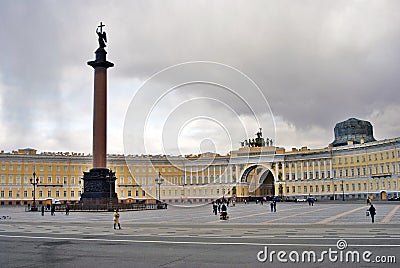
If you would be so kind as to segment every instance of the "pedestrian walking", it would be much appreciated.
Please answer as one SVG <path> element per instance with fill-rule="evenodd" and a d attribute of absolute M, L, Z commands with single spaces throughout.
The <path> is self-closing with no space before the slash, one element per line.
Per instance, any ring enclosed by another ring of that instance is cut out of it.
<path fill-rule="evenodd" d="M 212 202 L 213 212 L 216 216 L 217 214 L 217 205 L 214 201 Z"/>
<path fill-rule="evenodd" d="M 274 205 L 272 201 L 271 201 L 270 205 L 271 211 L 272 213 L 274 209 Z"/>
<path fill-rule="evenodd" d="M 276 201 L 273 201 L 273 207 L 275 213 L 276 211 L 276 203 L 277 205 Z"/>
<path fill-rule="evenodd" d="M 67 203 L 65 210 L 66 208 L 66 215 L 70 215 L 69 214 L 70 209 Z"/>
<path fill-rule="evenodd" d="M 53 205 L 51 205 L 51 216 L 55 216 L 55 206 Z"/>
<path fill-rule="evenodd" d="M 117 208 L 114 213 L 114 217 L 113 219 L 114 225 L 114 229 L 116 229 L 116 225 L 118 225 L 119 229 L 121 229 L 120 222 L 119 223 L 120 214 L 118 208 Z"/>
<path fill-rule="evenodd" d="M 376 208 L 371 204 L 370 208 L 368 210 L 372 220 L 372 223 L 374 223 L 374 218 L 376 214 Z"/>
<path fill-rule="evenodd" d="M 42 204 L 41 209 L 41 215 L 44 216 L 45 208 Z"/>

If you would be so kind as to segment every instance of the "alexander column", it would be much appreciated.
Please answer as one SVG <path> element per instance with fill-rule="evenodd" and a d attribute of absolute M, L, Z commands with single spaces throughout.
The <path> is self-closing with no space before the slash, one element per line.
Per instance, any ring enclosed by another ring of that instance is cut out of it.
<path fill-rule="evenodd" d="M 118 198 L 115 192 L 115 172 L 107 168 L 107 163 L 106 156 L 107 152 L 106 148 L 107 138 L 107 68 L 115 66 L 114 64 L 106 60 L 106 53 L 105 49 L 107 40 L 106 33 L 103 29 L 102 21 L 96 30 L 98 37 L 99 47 L 95 52 L 96 57 L 94 61 L 89 61 L 88 64 L 94 68 L 94 92 L 93 115 L 93 168 L 88 172 L 84 172 L 84 191 L 81 197 L 81 201 L 85 206 L 96 205 L 107 205 L 111 207 L 118 202 Z"/>

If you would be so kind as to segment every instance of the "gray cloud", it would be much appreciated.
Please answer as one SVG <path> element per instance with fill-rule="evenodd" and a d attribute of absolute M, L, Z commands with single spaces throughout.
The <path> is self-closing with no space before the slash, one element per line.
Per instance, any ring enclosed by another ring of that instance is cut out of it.
<path fill-rule="evenodd" d="M 109 60 L 115 62 L 115 67 L 109 70 L 110 123 L 109 148 L 121 152 L 123 119 L 130 100 L 141 82 L 162 69 L 178 63 L 196 60 L 208 60 L 230 65 L 242 71 L 255 81 L 265 95 L 278 122 L 278 140 L 285 142 L 282 146 L 325 146 L 331 142 L 334 124 L 351 117 L 371 120 L 373 125 L 385 128 L 374 131 L 382 138 L 398 136 L 400 128 L 392 122 L 399 98 L 400 32 L 399 1 L 226 1 L 143 1 L 72 1 L 55 3 L 46 1 L 24 2 L 2 1 L 0 5 L 1 29 L 0 58 L 2 62 L 0 66 L 1 122 L 3 129 L 1 139 L 2 149 L 11 150 L 23 146 L 36 147 L 41 150 L 68 150 L 91 152 L 91 122 L 93 71 L 85 62 L 92 59 L 97 45 L 95 27 L 101 20 L 105 23 L 109 40 L 107 48 Z M 263 110 L 263 102 L 252 101 L 252 108 L 257 111 Z M 246 117 L 247 111 L 239 106 L 234 110 Z M 315 135 L 323 130 L 328 136 Z M 163 82 L 167 85 L 171 78 L 165 77 Z M 247 94 L 244 87 L 241 94 Z M 221 97 L 216 93 L 212 97 Z"/>

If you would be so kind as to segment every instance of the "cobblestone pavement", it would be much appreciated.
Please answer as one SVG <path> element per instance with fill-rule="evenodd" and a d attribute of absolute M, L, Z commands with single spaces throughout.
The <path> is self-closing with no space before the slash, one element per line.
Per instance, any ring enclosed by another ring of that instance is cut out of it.
<path fill-rule="evenodd" d="M 121 220 L 122 230 L 113 230 L 113 212 L 72 212 L 68 215 L 58 211 L 54 217 L 47 211 L 44 217 L 38 212 L 25 212 L 23 207 L 0 207 L 0 214 L 0 260 L 0 267 L 73 267 L 84 266 L 109 267 L 115 258 L 119 260 L 118 267 L 132 267 L 133 262 L 138 267 L 264 267 L 269 264 L 257 261 L 257 253 L 267 245 L 272 249 L 294 250 L 311 249 L 319 252 L 328 248 L 337 248 L 338 240 L 344 240 L 349 245 L 349 249 L 370 250 L 377 256 L 397 256 L 400 248 L 400 203 L 376 203 L 377 213 L 376 222 L 372 225 L 370 217 L 366 216 L 366 204 L 359 202 L 320 202 L 311 207 L 306 203 L 277 203 L 277 212 L 271 212 L 268 204 L 240 204 L 227 208 L 231 219 L 222 222 L 212 212 L 211 204 L 187 208 L 171 206 L 166 210 L 144 211 L 121 211 Z M 321 267 L 310 263 L 297 264 L 296 267 Z M 363 267 L 376 267 L 376 263 L 364 263 Z M 324 267 L 338 267 L 333 263 L 325 262 Z M 282 263 L 276 267 L 292 267 Z M 220 256 L 226 256 L 226 260 Z"/>
<path fill-rule="evenodd" d="M 262 205 L 251 203 L 246 205 L 240 203 L 233 207 L 228 207 L 228 212 L 231 218 L 222 224 L 264 224 L 266 225 L 277 224 L 367 224 L 371 222 L 371 218 L 366 216 L 367 205 L 359 202 L 355 203 L 338 202 L 334 203 L 324 202 L 316 202 L 314 206 L 310 206 L 306 203 L 283 203 L 277 203 L 277 212 L 271 212 L 269 204 Z M 209 224 L 216 223 L 220 223 L 218 216 L 213 215 L 211 204 L 188 207 L 176 206 L 169 205 L 167 210 L 126 211 L 121 213 L 121 221 L 127 223 L 183 223 L 181 224 L 200 223 Z M 77 212 L 71 211 L 70 215 L 66 215 L 62 212 L 56 212 L 56 216 L 50 216 L 49 211 L 42 217 L 40 212 L 25 212 L 23 207 L 0 207 L 0 222 L 15 221 L 27 222 L 31 221 L 50 222 L 111 222 L 113 212 Z M 390 203 L 375 203 L 377 211 L 375 222 L 387 224 L 400 223 L 400 203 L 396 202 Z"/>

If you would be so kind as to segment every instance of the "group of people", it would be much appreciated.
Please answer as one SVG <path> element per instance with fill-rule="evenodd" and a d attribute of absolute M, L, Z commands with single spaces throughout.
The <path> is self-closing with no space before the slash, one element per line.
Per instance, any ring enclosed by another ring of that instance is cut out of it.
<path fill-rule="evenodd" d="M 50 206 L 50 210 L 51 216 L 55 216 L 55 205 L 53 204 L 51 205 Z M 69 215 L 70 211 L 70 209 L 68 205 L 68 203 L 65 207 L 65 215 Z M 44 216 L 45 214 L 45 206 L 41 206 L 41 215 Z"/>
<path fill-rule="evenodd" d="M 219 212 L 220 214 L 220 218 L 224 220 L 226 220 L 228 216 L 227 211 L 227 206 L 229 205 L 229 201 L 227 201 L 223 199 L 222 201 L 218 199 L 214 202 L 213 200 L 212 205 L 213 212 L 216 216 Z"/>

